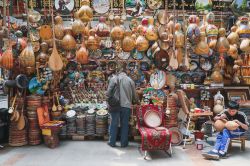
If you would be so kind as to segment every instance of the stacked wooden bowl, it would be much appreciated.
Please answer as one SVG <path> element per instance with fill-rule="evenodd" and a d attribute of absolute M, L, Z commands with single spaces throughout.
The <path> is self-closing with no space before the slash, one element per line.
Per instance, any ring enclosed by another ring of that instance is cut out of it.
<path fill-rule="evenodd" d="M 41 131 L 39 126 L 37 112 L 37 108 L 41 106 L 42 104 L 42 97 L 33 95 L 29 96 L 27 96 L 27 113 L 29 124 L 29 130 L 28 135 L 29 141 L 29 145 L 36 145 L 40 144 L 42 139 L 41 135 Z"/>
<path fill-rule="evenodd" d="M 173 127 L 177 127 L 178 125 L 178 118 L 177 105 L 176 98 L 171 96 L 169 96 L 168 99 L 168 104 L 170 112 L 170 113 L 166 118 L 166 125 L 165 127 L 169 128 Z"/>
<path fill-rule="evenodd" d="M 12 121 L 10 122 L 9 131 L 9 145 L 12 146 L 23 146 L 28 144 L 27 131 L 27 127 L 26 127 L 22 130 L 18 130 L 17 126 L 18 122 L 19 121 Z M 24 104 L 25 106 L 24 99 L 25 98 L 19 98 L 19 96 L 16 100 L 15 104 L 14 105 L 14 109 L 15 107 L 17 112 L 21 113 L 22 107 Z M 24 116 L 25 114 L 25 109 L 24 111 Z M 11 102 L 12 104 L 12 101 Z"/>

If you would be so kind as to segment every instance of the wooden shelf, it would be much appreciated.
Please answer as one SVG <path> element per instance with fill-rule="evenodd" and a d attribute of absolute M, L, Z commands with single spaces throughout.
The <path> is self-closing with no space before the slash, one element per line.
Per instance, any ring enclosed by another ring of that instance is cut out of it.
<path fill-rule="evenodd" d="M 188 114 L 192 117 L 203 116 L 213 116 L 213 112 L 203 112 L 201 113 L 190 113 Z"/>

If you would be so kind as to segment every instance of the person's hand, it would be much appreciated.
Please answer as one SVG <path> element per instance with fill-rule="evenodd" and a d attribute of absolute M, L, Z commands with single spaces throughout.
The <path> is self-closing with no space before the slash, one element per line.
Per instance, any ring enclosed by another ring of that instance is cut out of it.
<path fill-rule="evenodd" d="M 220 117 L 219 115 L 219 119 L 226 119 L 228 117 L 224 114 L 223 113 Z"/>
<path fill-rule="evenodd" d="M 240 127 L 241 123 L 240 121 L 236 119 L 237 120 L 232 120 L 235 122 L 236 122 Z"/>

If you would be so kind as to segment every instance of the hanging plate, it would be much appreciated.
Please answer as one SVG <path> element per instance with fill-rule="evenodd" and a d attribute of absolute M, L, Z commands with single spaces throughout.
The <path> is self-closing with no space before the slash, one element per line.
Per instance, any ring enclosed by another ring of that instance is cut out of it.
<path fill-rule="evenodd" d="M 122 60 L 126 60 L 129 59 L 130 55 L 130 52 L 126 52 L 122 51 L 117 54 L 118 58 Z"/>
<path fill-rule="evenodd" d="M 189 84 L 192 83 L 192 79 L 190 75 L 191 74 L 185 73 L 181 75 L 181 82 L 185 84 Z"/>
<path fill-rule="evenodd" d="M 127 14 L 134 17 L 138 17 L 142 15 L 144 12 L 146 5 L 145 0 L 125 0 L 125 5 L 127 12 Z"/>
<path fill-rule="evenodd" d="M 58 12 L 64 15 L 68 15 L 69 14 L 73 11 L 75 3 L 75 0 L 55 0 L 55 8 L 57 11 Z"/>
<path fill-rule="evenodd" d="M 134 70 L 130 72 L 129 75 L 131 79 L 135 82 L 136 86 L 136 87 L 140 87 L 144 82 L 145 84 L 145 77 L 144 73 L 140 70 Z"/>
<path fill-rule="evenodd" d="M 100 13 L 98 14 L 103 14 L 109 11 L 110 5 L 110 4 L 109 0 L 93 0 L 92 2 L 92 6 L 95 12 Z"/>
<path fill-rule="evenodd" d="M 147 4 L 150 9 L 154 10 L 158 9 L 163 6 L 164 2 L 163 4 L 163 0 L 147 0 Z"/>
<path fill-rule="evenodd" d="M 154 71 L 152 75 L 151 73 L 150 80 L 150 85 L 155 89 L 161 89 L 165 86 L 166 82 L 166 76 L 165 72 L 160 70 L 156 70 L 155 73 Z"/>
<path fill-rule="evenodd" d="M 145 71 L 149 71 L 150 69 L 150 64 L 147 62 L 141 62 L 140 65 L 140 70 Z"/>
<path fill-rule="evenodd" d="M 145 52 L 138 51 L 135 49 L 134 48 L 131 52 L 131 54 L 133 58 L 133 59 L 138 60 L 142 60 L 144 58 L 145 54 Z"/>
<path fill-rule="evenodd" d="M 118 66 L 116 62 L 115 61 L 112 61 L 108 62 L 108 70 L 112 71 L 116 70 Z"/>
<path fill-rule="evenodd" d="M 170 128 L 169 129 L 172 133 L 172 137 L 171 141 L 172 145 L 180 145 L 182 143 L 183 139 L 183 135 L 180 131 L 179 128 L 175 127 Z"/>
<path fill-rule="evenodd" d="M 159 112 L 154 111 L 152 110 L 148 110 L 144 115 L 143 119 L 146 125 L 149 127 L 153 128 L 158 127 L 160 126 L 162 122 L 162 118 Z"/>

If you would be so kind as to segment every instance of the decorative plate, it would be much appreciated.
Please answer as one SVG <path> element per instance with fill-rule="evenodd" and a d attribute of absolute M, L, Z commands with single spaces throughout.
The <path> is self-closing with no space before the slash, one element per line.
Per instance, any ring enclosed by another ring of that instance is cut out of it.
<path fill-rule="evenodd" d="M 103 49 L 102 50 L 102 56 L 105 58 L 103 59 L 111 60 L 115 58 L 114 50 L 110 48 L 105 48 Z"/>
<path fill-rule="evenodd" d="M 102 56 L 102 50 L 98 49 L 96 50 L 89 50 L 89 54 L 91 58 L 98 59 L 100 59 Z"/>
<path fill-rule="evenodd" d="M 189 84 L 192 83 L 192 79 L 190 75 L 191 74 L 185 73 L 181 75 L 181 82 L 185 84 Z"/>
<path fill-rule="evenodd" d="M 122 60 L 126 60 L 129 59 L 130 55 L 130 52 L 126 52 L 122 51 L 118 53 L 117 54 L 118 58 Z"/>
<path fill-rule="evenodd" d="M 132 54 L 133 59 L 138 60 L 142 60 L 144 58 L 145 54 L 145 52 L 141 52 L 136 50 L 137 49 L 135 49 L 131 51 L 131 56 Z"/>
<path fill-rule="evenodd" d="M 166 97 L 166 93 L 165 95 L 164 91 L 160 90 L 157 90 L 151 87 L 146 89 L 143 92 L 143 102 L 146 104 L 150 104 L 150 102 L 151 100 L 153 104 L 156 105 L 162 105 Z"/>
<path fill-rule="evenodd" d="M 158 9 L 163 6 L 164 3 L 163 0 L 147 0 L 147 4 L 150 9 L 154 10 Z"/>
<path fill-rule="evenodd" d="M 138 17 L 142 15 L 144 12 L 146 5 L 145 0 L 125 0 L 125 5 L 127 12 L 127 14 L 134 17 Z"/>
<path fill-rule="evenodd" d="M 92 71 L 88 73 L 87 79 L 92 82 L 104 82 L 105 81 L 105 77 L 102 71 Z"/>
<path fill-rule="evenodd" d="M 190 65 L 190 71 L 196 71 L 197 70 L 199 66 L 197 61 L 191 60 Z"/>
<path fill-rule="evenodd" d="M 75 0 L 55 0 L 55 9 L 60 13 L 64 15 L 68 15 L 69 14 L 73 11 L 75 3 Z"/>
<path fill-rule="evenodd" d="M 132 70 L 129 74 L 129 75 L 134 82 L 135 82 L 136 86 L 136 87 L 140 87 L 144 82 L 145 84 L 145 77 L 144 73 L 140 70 Z"/>
<path fill-rule="evenodd" d="M 150 85 L 155 89 L 161 89 L 165 86 L 166 82 L 166 76 L 165 72 L 160 70 L 156 70 L 155 73 L 154 71 L 152 75 L 151 73 L 150 80 Z"/>
<path fill-rule="evenodd" d="M 172 137 L 171 141 L 172 145 L 180 145 L 182 143 L 183 139 L 183 135 L 180 131 L 179 128 L 175 127 L 170 128 L 169 129 L 172 133 Z"/>
<path fill-rule="evenodd" d="M 162 122 L 162 118 L 159 113 L 155 111 L 150 110 L 148 111 L 147 111 L 144 115 L 143 119 L 145 124 L 149 127 L 153 128 L 158 127 L 160 126 Z"/>
<path fill-rule="evenodd" d="M 116 70 L 118 66 L 116 62 L 115 61 L 112 61 L 108 62 L 108 70 L 112 71 Z"/>
<path fill-rule="evenodd" d="M 38 82 L 37 77 L 33 77 L 29 82 L 29 88 L 28 86 L 30 93 L 35 94 L 43 95 L 45 92 L 42 88 L 42 86 L 43 86 L 41 82 Z"/>
<path fill-rule="evenodd" d="M 144 61 L 145 62 L 140 62 L 140 70 L 143 71 L 149 71 L 150 69 L 150 64 L 149 63 Z"/>
<path fill-rule="evenodd" d="M 95 11 L 100 14 L 103 14 L 109 11 L 110 5 L 110 4 L 109 0 L 93 0 L 92 2 L 92 6 L 94 10 Z"/>
<path fill-rule="evenodd" d="M 137 69 L 138 67 L 138 66 L 137 62 L 129 62 L 127 66 L 127 69 L 133 71 Z"/>
<path fill-rule="evenodd" d="M 204 58 L 204 57 L 200 59 L 200 66 L 202 70 L 206 71 L 210 71 L 212 69 L 213 65 L 210 60 L 209 58 Z"/>
<path fill-rule="evenodd" d="M 193 73 L 191 74 L 192 82 L 196 84 L 201 84 L 203 82 L 202 75 L 198 73 Z"/>
<path fill-rule="evenodd" d="M 97 115 L 102 116 L 109 114 L 108 113 L 108 111 L 103 109 L 101 109 L 97 111 Z"/>

